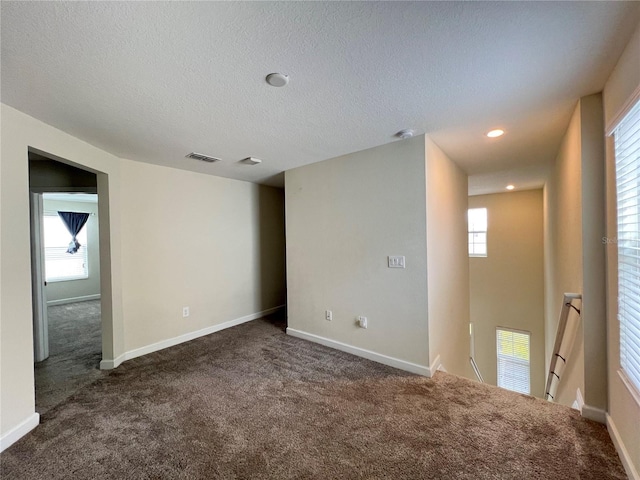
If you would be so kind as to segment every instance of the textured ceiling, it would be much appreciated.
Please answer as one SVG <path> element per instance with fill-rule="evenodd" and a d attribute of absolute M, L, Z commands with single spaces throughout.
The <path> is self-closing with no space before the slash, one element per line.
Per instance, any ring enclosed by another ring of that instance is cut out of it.
<path fill-rule="evenodd" d="M 120 157 L 255 182 L 279 185 L 284 170 L 394 141 L 394 133 L 404 128 L 430 134 L 446 153 L 472 175 L 481 175 L 485 189 L 492 173 L 517 170 L 537 172 L 554 157 L 578 97 L 600 91 L 640 17 L 639 2 L 97 2 L 2 2 L 2 101 L 7 104 Z M 288 87 L 274 88 L 264 83 L 265 74 L 278 71 L 291 75 Z M 224 159 L 209 165 L 184 158 L 191 150 Z M 509 132 L 501 139 L 488 139 L 482 134 L 497 125 Z M 248 155 L 263 159 L 262 165 L 248 166 L 237 162 Z"/>

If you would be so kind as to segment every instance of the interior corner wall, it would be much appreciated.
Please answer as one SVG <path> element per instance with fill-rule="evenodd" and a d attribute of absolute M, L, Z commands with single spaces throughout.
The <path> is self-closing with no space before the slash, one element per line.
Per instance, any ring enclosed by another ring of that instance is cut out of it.
<path fill-rule="evenodd" d="M 568 292 L 583 293 L 582 242 L 582 211 L 581 122 L 580 107 L 578 103 L 574 111 L 544 189 L 545 281 L 545 349 L 546 371 L 553 351 L 558 322 L 564 293 Z M 571 406 L 576 398 L 576 391 L 578 387 L 584 394 L 584 355 L 583 324 L 579 322 L 577 334 L 556 394 L 556 402 Z"/>
<path fill-rule="evenodd" d="M 581 315 L 583 326 L 584 350 L 584 401 L 586 405 L 607 411 L 607 373 L 605 251 L 602 239 L 605 235 L 605 163 L 604 126 L 602 94 L 599 93 L 580 98 L 581 127 L 581 158 L 582 220 L 583 292 Z"/>
<path fill-rule="evenodd" d="M 122 203 L 128 206 L 122 213 L 123 305 L 127 316 L 126 352 L 131 351 L 284 305 L 285 301 L 284 274 L 284 196 L 281 189 L 122 159 Z M 183 307 L 189 307 L 190 315 L 183 318 Z"/>
<path fill-rule="evenodd" d="M 475 343 L 475 359 L 485 381 L 490 384 L 497 385 L 496 328 L 503 327 L 530 332 L 531 395 L 543 398 L 546 378 L 545 362 L 543 225 L 543 195 L 541 189 L 473 196 L 469 197 L 469 208 L 487 208 L 488 228 L 487 235 L 488 257 L 472 257 L 468 258 L 470 269 L 470 291 L 471 313 Z"/>
<path fill-rule="evenodd" d="M 87 254 L 88 266 L 88 278 L 74 280 L 47 282 L 46 291 L 46 297 L 49 304 L 58 304 L 84 300 L 88 297 L 95 298 L 100 295 L 100 265 L 98 214 L 98 203 L 52 200 L 44 198 L 43 203 L 45 213 L 53 213 L 59 211 L 69 211 L 90 213 L 86 226 L 87 232 L 87 246 L 82 246 L 88 249 Z"/>
<path fill-rule="evenodd" d="M 429 138 L 425 136 L 425 154 L 427 238 L 427 252 L 429 343 L 429 363 L 434 366 L 438 359 L 447 372 L 470 378 L 473 374 L 469 362 L 470 343 L 469 328 L 469 274 L 467 229 L 468 176 Z"/>
<path fill-rule="evenodd" d="M 288 308 L 288 332 L 346 348 L 354 348 L 412 364 L 424 369 L 429 366 L 426 271 L 427 267 L 425 185 L 425 137 L 420 136 L 290 170 L 285 172 Z M 387 268 L 388 255 L 403 255 L 406 259 L 406 269 Z M 368 329 L 358 328 L 356 318 L 360 315 L 368 317 Z M 333 311 L 332 321 L 325 320 L 325 310 Z"/>
<path fill-rule="evenodd" d="M 615 242 L 617 235 L 617 217 L 614 142 L 613 137 L 606 137 L 606 221 L 607 309 L 608 383 L 608 424 L 614 440 L 629 476 L 635 479 L 640 478 L 640 403 L 635 399 L 630 390 L 623 382 L 620 373 L 620 331 L 618 317 L 617 246 Z M 603 94 L 606 131 L 610 131 L 635 101 L 640 101 L 640 25 L 639 25 L 606 83 Z"/>

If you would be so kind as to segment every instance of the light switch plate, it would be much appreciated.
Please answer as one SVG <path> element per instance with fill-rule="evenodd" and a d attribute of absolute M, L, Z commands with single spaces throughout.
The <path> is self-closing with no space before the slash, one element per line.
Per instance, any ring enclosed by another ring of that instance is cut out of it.
<path fill-rule="evenodd" d="M 405 257 L 403 256 L 388 256 L 388 267 L 391 268 L 405 268 Z"/>

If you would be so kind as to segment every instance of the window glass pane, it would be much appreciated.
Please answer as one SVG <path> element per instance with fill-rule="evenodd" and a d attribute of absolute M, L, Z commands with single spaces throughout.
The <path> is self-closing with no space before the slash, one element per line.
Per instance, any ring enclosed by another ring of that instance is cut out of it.
<path fill-rule="evenodd" d="M 468 209 L 468 221 L 469 231 L 487 231 L 487 208 L 476 208 L 474 209 Z"/>
<path fill-rule="evenodd" d="M 84 226 L 77 236 L 77 238 L 81 246 L 76 254 L 70 254 L 66 252 L 72 237 L 63 222 L 59 216 L 47 215 L 43 217 L 44 233 L 45 267 L 45 276 L 47 281 L 55 281 L 88 278 L 88 261 L 87 250 L 88 246 L 87 235 L 87 225 Z"/>
<path fill-rule="evenodd" d="M 487 238 L 486 234 L 487 224 L 487 209 L 485 208 L 468 209 L 469 255 L 472 256 L 487 256 Z"/>

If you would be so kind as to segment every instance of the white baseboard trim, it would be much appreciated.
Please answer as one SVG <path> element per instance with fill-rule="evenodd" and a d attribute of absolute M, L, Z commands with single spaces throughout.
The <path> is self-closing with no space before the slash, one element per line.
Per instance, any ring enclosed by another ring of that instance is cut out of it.
<path fill-rule="evenodd" d="M 333 340 L 291 328 L 287 328 L 285 332 L 289 335 L 316 343 L 374 361 L 386 365 L 428 377 L 432 376 L 431 368 L 381 354 Z"/>
<path fill-rule="evenodd" d="M 590 406 L 586 404 L 583 404 L 581 411 L 582 416 L 586 418 L 597 422 L 603 424 L 607 424 L 606 418 L 607 414 L 605 410 L 595 407 Z"/>
<path fill-rule="evenodd" d="M 99 300 L 102 296 L 99 294 L 95 294 L 93 295 L 89 295 L 77 297 L 63 299 L 47 301 L 47 306 L 53 306 L 67 304 L 80 302 L 92 300 Z"/>
<path fill-rule="evenodd" d="M 585 406 L 584 401 L 580 388 L 577 388 L 576 393 L 576 398 L 573 404 L 572 403 L 572 408 L 581 412 L 582 412 L 582 408 Z"/>
<path fill-rule="evenodd" d="M 107 359 L 100 361 L 100 369 L 107 370 L 116 368 L 125 361 L 180 344 L 204 336 L 260 318 L 275 312 L 285 307 L 285 305 L 281 305 L 269 309 L 251 314 L 232 320 L 211 326 L 203 329 L 188 333 L 129 351 L 128 351 L 112 360 Z"/>
<path fill-rule="evenodd" d="M 436 371 L 440 370 L 441 371 L 446 372 L 446 370 L 442 364 L 441 361 L 439 353 L 435 358 L 431 364 L 429 368 L 431 375 L 434 375 Z"/>
<path fill-rule="evenodd" d="M 606 422 L 607 428 L 613 443 L 617 451 L 627 475 L 632 480 L 640 480 L 640 475 L 634 466 L 629 454 L 623 443 L 612 417 L 607 412 L 606 417 Z"/>
<path fill-rule="evenodd" d="M 36 427 L 39 423 L 40 415 L 37 413 L 33 413 L 32 415 L 0 437 L 0 452 L 2 452 L 28 433 Z"/>

